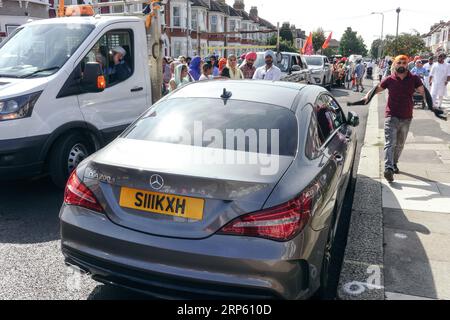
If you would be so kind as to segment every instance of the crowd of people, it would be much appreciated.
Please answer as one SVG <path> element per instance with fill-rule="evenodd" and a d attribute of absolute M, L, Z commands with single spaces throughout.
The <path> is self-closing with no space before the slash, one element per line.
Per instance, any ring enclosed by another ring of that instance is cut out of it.
<path fill-rule="evenodd" d="M 443 98 L 447 95 L 447 87 L 450 77 L 450 63 L 446 63 L 446 54 L 442 52 L 429 56 L 427 60 L 419 56 L 415 56 L 414 58 L 410 58 L 406 69 L 412 74 L 418 76 L 421 80 L 424 86 L 430 93 L 435 107 L 440 108 L 442 107 Z M 379 79 L 380 81 L 392 75 L 394 70 L 393 61 L 391 58 L 387 57 L 379 62 L 378 66 L 379 70 Z"/>
<path fill-rule="evenodd" d="M 234 54 L 230 54 L 227 58 L 220 58 L 216 55 L 212 54 L 204 59 L 198 56 L 192 58 L 181 56 L 176 59 L 168 57 L 163 57 L 163 86 L 162 91 L 164 95 L 175 90 L 179 87 L 191 82 L 210 80 L 221 80 L 225 79 L 238 80 L 250 79 L 257 80 L 273 80 L 277 81 L 281 79 L 281 71 L 275 64 L 275 53 L 269 50 L 264 53 L 265 64 L 257 69 L 254 65 L 257 58 L 256 52 L 249 52 L 238 57 Z"/>
<path fill-rule="evenodd" d="M 374 64 L 371 60 L 367 63 L 364 63 L 362 59 L 358 59 L 354 62 L 350 61 L 347 57 L 343 57 L 339 59 L 334 59 L 333 64 L 333 78 L 337 87 L 344 87 L 345 89 L 352 90 L 356 92 L 364 92 L 365 90 L 363 83 L 363 79 L 365 74 L 370 80 L 372 77 L 372 73 L 374 68 Z"/>

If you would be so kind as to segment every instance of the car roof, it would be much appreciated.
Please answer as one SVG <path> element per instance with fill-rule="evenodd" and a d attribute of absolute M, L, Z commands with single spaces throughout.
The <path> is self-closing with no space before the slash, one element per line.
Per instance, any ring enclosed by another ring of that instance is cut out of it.
<path fill-rule="evenodd" d="M 220 99 L 224 89 L 233 93 L 229 100 L 240 100 L 275 105 L 291 109 L 295 100 L 301 91 L 305 89 L 306 85 L 297 83 L 278 81 L 234 80 L 214 80 L 212 81 L 205 81 L 195 82 L 185 86 L 177 90 L 167 97 L 167 99 L 186 98 L 209 98 Z"/>

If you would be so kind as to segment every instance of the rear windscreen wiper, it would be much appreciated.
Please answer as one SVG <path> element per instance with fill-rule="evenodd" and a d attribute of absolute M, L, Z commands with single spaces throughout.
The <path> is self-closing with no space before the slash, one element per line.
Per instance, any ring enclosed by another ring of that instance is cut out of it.
<path fill-rule="evenodd" d="M 26 78 L 41 72 L 49 71 L 57 69 L 56 70 L 60 69 L 60 67 L 58 66 L 53 66 L 55 67 L 51 67 L 37 70 L 29 74 L 22 76 L 20 77 L 22 78 Z"/>

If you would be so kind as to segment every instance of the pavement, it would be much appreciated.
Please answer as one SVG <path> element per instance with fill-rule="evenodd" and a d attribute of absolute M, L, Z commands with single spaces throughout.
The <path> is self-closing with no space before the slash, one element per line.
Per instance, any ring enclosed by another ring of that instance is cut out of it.
<path fill-rule="evenodd" d="M 428 110 L 416 109 L 403 154 L 398 165 L 401 173 L 395 176 L 395 182 L 390 184 L 383 178 L 384 167 L 383 158 L 384 134 L 383 130 L 384 112 L 387 94 L 379 96 L 370 103 L 364 144 L 358 169 L 352 213 L 343 264 L 338 287 L 338 299 L 349 300 L 409 300 L 450 299 L 450 245 L 450 199 L 450 123 L 437 118 Z M 450 87 L 448 97 L 444 102 L 443 110 L 450 115 Z"/>

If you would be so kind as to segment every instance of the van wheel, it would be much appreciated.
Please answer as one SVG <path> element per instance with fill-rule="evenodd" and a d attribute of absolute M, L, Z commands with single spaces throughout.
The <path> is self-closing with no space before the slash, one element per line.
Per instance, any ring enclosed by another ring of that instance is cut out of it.
<path fill-rule="evenodd" d="M 76 168 L 78 164 L 92 153 L 94 148 L 87 138 L 82 134 L 74 132 L 61 137 L 56 141 L 52 149 L 49 160 L 49 170 L 53 183 L 59 187 L 64 188 L 64 187 L 71 172 Z"/>

